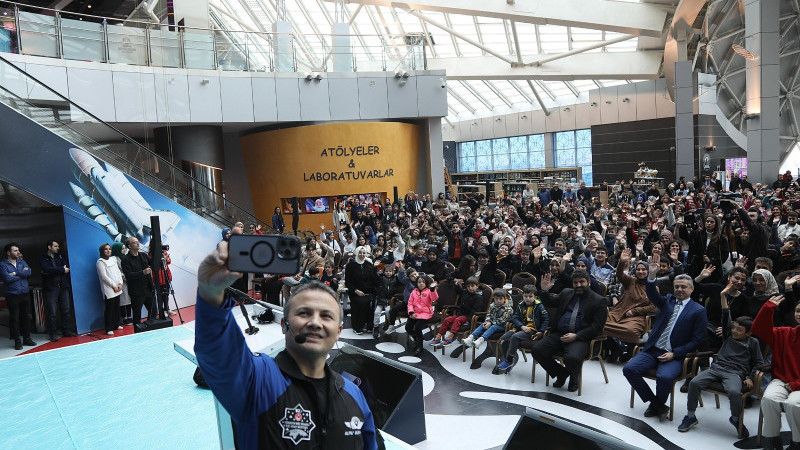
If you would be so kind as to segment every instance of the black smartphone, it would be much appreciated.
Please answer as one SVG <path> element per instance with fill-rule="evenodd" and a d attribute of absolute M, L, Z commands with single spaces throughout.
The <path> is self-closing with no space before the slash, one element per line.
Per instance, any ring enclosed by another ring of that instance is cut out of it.
<path fill-rule="evenodd" d="M 296 236 L 278 235 L 230 235 L 229 244 L 229 254 L 227 265 L 229 270 L 239 272 L 264 273 L 282 275 L 294 275 L 300 270 L 301 242 Z"/>

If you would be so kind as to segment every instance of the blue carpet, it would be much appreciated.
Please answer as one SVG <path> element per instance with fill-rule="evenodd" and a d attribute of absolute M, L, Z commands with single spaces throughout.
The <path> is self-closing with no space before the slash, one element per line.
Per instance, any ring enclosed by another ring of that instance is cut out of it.
<path fill-rule="evenodd" d="M 181 327 L 167 329 L 48 351 L 0 361 L 0 390 L 2 397 L 0 412 L 4 424 L 0 433 L 0 449 L 112 449 L 116 448 L 165 449 L 211 449 L 219 447 L 213 400 L 210 392 L 196 387 L 192 380 L 195 366 L 173 349 L 173 342 L 194 337 L 191 332 Z"/>

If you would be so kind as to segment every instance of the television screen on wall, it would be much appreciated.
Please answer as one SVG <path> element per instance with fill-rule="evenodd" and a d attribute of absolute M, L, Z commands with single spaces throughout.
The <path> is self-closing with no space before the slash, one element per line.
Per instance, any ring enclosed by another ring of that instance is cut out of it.
<path fill-rule="evenodd" d="M 328 197 L 309 197 L 305 199 L 305 213 L 325 213 L 330 212 L 330 206 Z"/>

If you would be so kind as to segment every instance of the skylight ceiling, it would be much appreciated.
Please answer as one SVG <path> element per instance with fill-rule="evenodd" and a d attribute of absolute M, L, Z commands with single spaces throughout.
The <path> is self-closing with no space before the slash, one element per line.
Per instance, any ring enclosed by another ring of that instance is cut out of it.
<path fill-rule="evenodd" d="M 428 33 L 434 45 L 425 47 L 426 58 L 480 57 L 489 56 L 487 52 L 456 35 L 475 41 L 492 51 L 517 62 L 516 48 L 510 20 L 478 15 L 456 14 L 433 11 L 413 11 L 425 17 L 419 18 L 402 9 L 385 6 L 361 5 L 343 3 L 345 19 L 352 20 L 351 33 L 360 36 L 351 40 L 358 70 L 393 69 L 391 60 L 398 60 L 407 53 L 403 35 Z M 449 122 L 463 120 L 478 115 L 501 114 L 538 106 L 537 95 L 547 104 L 570 102 L 594 88 L 624 84 L 629 80 L 575 79 L 568 81 L 542 80 L 452 80 L 448 81 Z M 322 0 L 285 0 L 286 19 L 291 22 L 297 36 L 298 70 L 308 70 L 307 66 L 319 64 L 330 42 L 329 37 L 319 37 L 330 33 L 336 15 L 337 2 Z M 549 24 L 545 25 L 516 22 L 520 53 L 524 62 L 562 53 L 626 36 L 617 32 Z M 213 15 L 221 29 L 239 31 L 270 31 L 277 15 L 276 7 L 282 0 L 210 0 Z M 638 37 L 589 50 L 585 53 L 612 53 L 640 51 Z M 447 32 L 435 24 L 450 28 L 454 33 Z"/>

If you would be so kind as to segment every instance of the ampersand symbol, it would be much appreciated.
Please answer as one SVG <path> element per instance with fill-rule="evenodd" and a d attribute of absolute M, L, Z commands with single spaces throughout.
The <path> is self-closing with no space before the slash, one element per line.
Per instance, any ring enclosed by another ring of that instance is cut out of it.
<path fill-rule="evenodd" d="M 354 168 L 355 166 L 354 161 L 355 160 L 351 159 L 348 165 L 349 168 Z"/>

